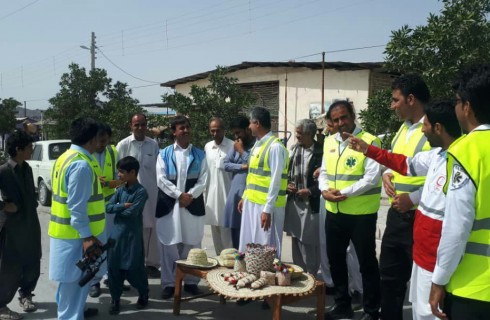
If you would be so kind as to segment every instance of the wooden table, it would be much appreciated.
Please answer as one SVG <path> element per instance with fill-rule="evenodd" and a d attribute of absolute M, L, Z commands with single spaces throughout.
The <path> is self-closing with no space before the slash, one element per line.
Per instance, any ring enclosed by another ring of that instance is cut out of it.
<path fill-rule="evenodd" d="M 272 306 L 272 320 L 281 320 L 282 306 L 313 296 L 317 296 L 317 320 L 324 320 L 325 296 L 325 282 L 316 279 L 315 284 L 315 289 L 310 294 L 298 296 L 279 294 L 266 298 L 267 303 Z M 182 282 L 185 275 L 191 275 L 206 279 L 207 273 L 212 269 L 206 269 L 208 270 L 193 268 L 188 266 L 177 264 L 176 271 L 176 278 L 174 298 L 173 313 L 175 315 L 179 315 L 181 302 L 203 297 L 211 295 L 215 293 L 207 293 L 195 296 L 184 298 L 181 297 L 182 291 Z M 223 296 L 220 296 L 220 304 L 224 304 L 226 300 Z"/>

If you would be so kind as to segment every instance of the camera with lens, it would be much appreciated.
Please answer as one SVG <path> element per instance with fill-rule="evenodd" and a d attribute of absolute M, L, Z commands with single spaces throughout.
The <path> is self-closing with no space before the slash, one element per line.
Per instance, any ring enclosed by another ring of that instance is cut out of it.
<path fill-rule="evenodd" d="M 113 247 L 115 243 L 115 239 L 109 239 L 106 244 L 102 246 L 95 244 L 89 247 L 86 251 L 87 256 L 77 262 L 76 265 L 79 269 L 81 269 L 84 274 L 78 284 L 81 287 L 85 286 L 98 272 L 103 262 L 108 258 L 102 256 L 102 252 L 103 254 L 109 248 Z M 100 248 L 101 254 L 94 258 L 92 257 L 94 252 Z"/>

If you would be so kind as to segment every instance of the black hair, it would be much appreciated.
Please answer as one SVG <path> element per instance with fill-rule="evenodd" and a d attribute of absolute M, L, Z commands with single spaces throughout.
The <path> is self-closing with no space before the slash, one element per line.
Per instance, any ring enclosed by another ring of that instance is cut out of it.
<path fill-rule="evenodd" d="M 255 107 L 250 111 L 249 116 L 250 120 L 254 120 L 258 121 L 261 125 L 263 127 L 266 129 L 271 129 L 272 125 L 271 124 L 271 118 L 270 113 L 266 108 L 260 107 Z"/>
<path fill-rule="evenodd" d="M 223 118 L 217 117 L 212 117 L 209 122 L 209 126 L 212 122 L 218 122 L 219 124 L 221 129 L 224 129 L 225 128 L 224 123 L 222 119 Z"/>
<path fill-rule="evenodd" d="M 143 113 L 136 113 L 132 115 L 129 121 L 130 125 L 132 123 L 132 119 L 136 116 L 140 116 L 144 117 L 145 121 L 148 122 L 147 120 L 147 116 Z"/>
<path fill-rule="evenodd" d="M 392 90 L 399 90 L 406 99 L 411 93 L 416 99 L 425 104 L 430 101 L 430 92 L 427 85 L 422 78 L 422 77 L 416 74 L 405 74 L 393 80 L 391 87 Z"/>
<path fill-rule="evenodd" d="M 349 101 L 345 100 L 339 100 L 331 104 L 327 113 L 327 119 L 333 120 L 331 118 L 331 113 L 334 108 L 341 106 L 345 107 L 354 120 L 356 117 L 354 109 L 352 105 Z"/>
<path fill-rule="evenodd" d="M 17 148 L 22 150 L 26 148 L 29 144 L 33 142 L 33 140 L 32 136 L 25 132 L 26 131 L 17 130 L 10 134 L 6 141 L 6 149 L 11 158 L 15 157 L 17 154 Z"/>
<path fill-rule="evenodd" d="M 140 166 L 138 160 L 135 158 L 131 156 L 127 156 L 120 159 L 117 163 L 116 168 L 119 170 L 123 170 L 129 173 L 131 170 L 135 170 L 136 174 L 138 174 Z"/>
<path fill-rule="evenodd" d="M 330 107 L 325 116 L 325 119 L 330 120 L 331 120 L 331 114 Z"/>
<path fill-rule="evenodd" d="M 473 111 L 478 122 L 484 124 L 490 123 L 490 108 L 488 104 L 490 100 L 490 65 L 486 64 L 479 64 L 467 68 L 460 72 L 453 84 L 453 89 L 461 98 L 462 102 L 468 101 Z"/>
<path fill-rule="evenodd" d="M 102 135 L 107 134 L 110 138 L 112 135 L 112 130 L 110 126 L 106 123 L 102 122 L 99 122 L 98 125 L 98 135 Z"/>
<path fill-rule="evenodd" d="M 456 138 L 460 137 L 462 133 L 455 111 L 454 102 L 444 100 L 438 101 L 433 101 L 429 103 L 424 106 L 424 111 L 428 120 L 430 124 L 434 127 L 436 123 L 440 123 L 444 127 L 446 131 L 451 137 Z"/>
<path fill-rule="evenodd" d="M 82 117 L 74 120 L 71 124 L 69 131 L 70 138 L 72 143 L 79 146 L 83 146 L 84 145 L 97 136 L 98 130 L 99 125 L 94 119 L 86 117 Z"/>
<path fill-rule="evenodd" d="M 175 132 L 177 125 L 187 124 L 190 126 L 191 126 L 190 121 L 188 118 L 182 115 L 178 115 L 172 119 L 170 123 L 171 130 L 174 132 Z"/>
<path fill-rule="evenodd" d="M 245 129 L 249 127 L 249 120 L 246 116 L 242 115 L 238 115 L 237 117 L 231 120 L 230 125 L 230 129 L 238 128 L 241 129 Z"/>

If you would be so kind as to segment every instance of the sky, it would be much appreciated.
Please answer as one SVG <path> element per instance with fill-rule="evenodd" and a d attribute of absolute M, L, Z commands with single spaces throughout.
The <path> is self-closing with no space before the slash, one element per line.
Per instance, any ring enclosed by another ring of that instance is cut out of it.
<path fill-rule="evenodd" d="M 439 13 L 443 4 L 436 0 L 186 0 L 0 0 L 0 99 L 12 97 L 27 104 L 28 109 L 45 109 L 49 107 L 48 100 L 58 92 L 61 75 L 68 71 L 69 63 L 76 63 L 88 71 L 90 67 L 90 51 L 79 46 L 90 46 L 91 31 L 95 33 L 97 50 L 95 66 L 106 70 L 113 81 L 126 82 L 132 91 L 132 96 L 144 104 L 161 103 L 161 95 L 170 90 L 159 86 L 160 83 L 211 70 L 218 66 L 234 65 L 246 61 L 277 62 L 293 60 L 298 61 L 321 61 L 321 52 L 326 52 L 326 61 L 367 62 L 383 61 L 384 45 L 389 41 L 391 32 L 406 24 L 413 27 L 426 24 L 429 13 Z"/>

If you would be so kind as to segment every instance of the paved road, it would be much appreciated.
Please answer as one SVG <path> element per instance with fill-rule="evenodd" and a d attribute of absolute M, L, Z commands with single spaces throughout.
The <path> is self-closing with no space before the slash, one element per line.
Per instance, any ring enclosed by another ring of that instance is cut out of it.
<path fill-rule="evenodd" d="M 138 293 L 134 289 L 124 293 L 121 302 L 121 314 L 116 318 L 121 319 L 143 319 L 148 320 L 165 318 L 166 319 L 232 319 L 236 320 L 265 319 L 271 319 L 271 310 L 261 310 L 261 303 L 254 302 L 242 307 L 238 306 L 231 300 L 224 305 L 219 304 L 218 296 L 212 296 L 183 303 L 181 309 L 181 316 L 177 317 L 172 314 L 172 300 L 163 301 L 159 298 L 161 290 L 159 279 L 150 279 L 150 303 L 147 309 L 138 311 L 134 308 Z M 49 218 L 49 208 L 40 206 L 38 210 L 42 229 L 42 235 L 43 255 L 41 267 L 41 276 L 36 290 L 34 300 L 39 304 L 39 309 L 36 313 L 25 314 L 24 319 L 56 319 L 56 311 L 55 294 L 57 285 L 48 279 L 49 241 L 47 234 L 47 229 Z M 315 299 L 310 298 L 289 306 L 284 306 L 282 314 L 284 320 L 294 320 L 315 319 Z M 99 308 L 99 315 L 92 319 L 106 319 L 111 318 L 108 312 L 110 297 L 107 287 L 103 286 L 102 295 L 98 298 L 88 298 L 88 306 Z M 211 236 L 210 229 L 206 226 L 203 246 L 210 256 L 214 255 L 214 249 Z M 381 236 L 383 232 L 387 208 L 387 203 L 384 201 L 378 217 L 378 235 Z M 285 235 L 282 256 L 284 261 L 291 261 L 290 238 Z M 16 297 L 9 307 L 15 311 L 21 312 Z M 411 308 L 407 302 L 404 319 L 411 319 Z M 327 296 L 327 308 L 332 305 L 331 297 Z M 202 280 L 200 286 L 203 290 L 207 290 L 206 284 Z"/>

